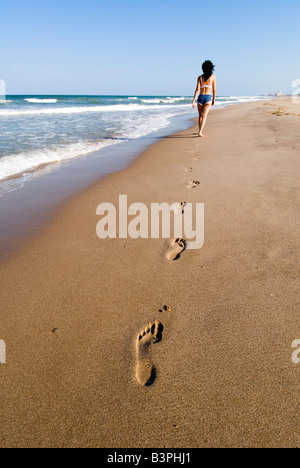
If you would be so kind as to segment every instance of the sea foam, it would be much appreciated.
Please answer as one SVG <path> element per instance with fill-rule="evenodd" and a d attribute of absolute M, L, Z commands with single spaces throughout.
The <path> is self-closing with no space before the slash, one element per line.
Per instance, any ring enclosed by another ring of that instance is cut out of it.
<path fill-rule="evenodd" d="M 72 114 L 97 113 L 120 112 L 129 112 L 143 110 L 148 110 L 149 106 L 145 105 L 133 104 L 121 104 L 117 105 L 98 106 L 66 107 L 44 108 L 39 109 L 27 110 L 4 110 L 0 109 L 0 116 L 21 116 L 44 115 Z M 170 108 L 166 105 L 153 105 L 150 109 L 157 109 Z M 185 107 L 190 106 L 188 104 L 179 104 L 176 106 Z"/>
<path fill-rule="evenodd" d="M 23 152 L 18 154 L 6 156 L 0 159 L 0 180 L 4 180 L 10 177 L 18 175 L 24 175 L 23 172 L 31 171 L 43 165 L 51 163 L 63 161 L 77 157 L 86 155 L 99 150 L 108 145 L 118 143 L 118 141 L 102 141 L 93 143 L 89 142 L 75 143 L 77 144 L 62 145 L 58 147 L 48 148 L 32 151 Z"/>
<path fill-rule="evenodd" d="M 31 98 L 27 98 L 23 100 L 30 103 L 45 104 L 52 104 L 57 102 L 59 100 L 55 99 L 43 99 Z"/>

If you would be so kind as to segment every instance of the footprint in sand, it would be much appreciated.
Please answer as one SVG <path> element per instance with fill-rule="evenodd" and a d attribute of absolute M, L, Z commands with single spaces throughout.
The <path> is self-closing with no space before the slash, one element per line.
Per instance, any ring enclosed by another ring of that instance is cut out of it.
<path fill-rule="evenodd" d="M 170 246 L 170 250 L 167 255 L 167 258 L 170 260 L 174 261 L 178 259 L 183 251 L 186 249 L 186 241 L 183 239 L 178 238 L 173 240 Z"/>
<path fill-rule="evenodd" d="M 136 345 L 137 360 L 136 369 L 136 376 L 137 380 L 141 385 L 145 386 L 149 386 L 153 384 L 155 380 L 156 376 L 156 370 L 154 365 L 152 362 L 149 351 L 150 346 L 161 341 L 163 337 L 164 326 L 159 320 L 155 320 L 155 321 L 148 324 L 142 332 L 138 335 Z"/>
<path fill-rule="evenodd" d="M 195 181 L 191 181 L 190 186 L 189 184 L 188 188 L 192 188 L 193 189 L 197 187 L 197 186 L 200 185 L 200 182 L 198 181 L 193 180 Z"/>
<path fill-rule="evenodd" d="M 187 173 L 191 173 L 193 170 L 193 168 L 191 167 L 189 167 L 185 170 Z"/>
<path fill-rule="evenodd" d="M 278 108 L 277 111 L 271 112 L 272 115 L 281 116 L 285 115 L 284 114 L 284 109 L 282 108 Z"/>
<path fill-rule="evenodd" d="M 179 202 L 177 208 L 178 214 L 182 214 L 184 213 L 185 205 L 186 207 L 186 202 L 181 202 L 180 204 Z"/>
<path fill-rule="evenodd" d="M 160 313 L 167 312 L 171 312 L 171 310 L 172 310 L 170 306 L 166 305 L 164 305 L 159 311 Z"/>

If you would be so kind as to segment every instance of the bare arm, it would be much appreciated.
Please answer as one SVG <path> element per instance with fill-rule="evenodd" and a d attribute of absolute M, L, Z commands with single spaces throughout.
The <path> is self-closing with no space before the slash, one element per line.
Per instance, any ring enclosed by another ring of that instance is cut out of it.
<path fill-rule="evenodd" d="M 199 76 L 197 83 L 197 85 L 194 97 L 192 106 L 193 106 L 194 109 L 196 106 L 196 101 L 198 96 L 200 92 L 201 82 L 200 78 Z"/>
<path fill-rule="evenodd" d="M 213 96 L 212 107 L 215 103 L 216 97 L 216 77 L 214 77 L 213 86 Z"/>

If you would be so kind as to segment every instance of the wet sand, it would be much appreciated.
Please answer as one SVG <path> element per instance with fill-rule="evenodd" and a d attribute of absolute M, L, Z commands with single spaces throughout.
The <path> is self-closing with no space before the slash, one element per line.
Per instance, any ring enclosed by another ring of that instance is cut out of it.
<path fill-rule="evenodd" d="M 298 447 L 300 367 L 292 363 L 292 341 L 300 338 L 299 315 L 299 186 L 300 106 L 285 99 L 234 106 L 211 113 L 203 140 L 195 137 L 196 127 L 165 138 L 142 154 L 130 168 L 106 178 L 67 202 L 39 235 L 27 242 L 19 252 L 0 265 L 0 339 L 5 340 L 7 348 L 7 364 L 0 366 L 1 385 L 0 390 L 1 411 L 0 446 L 8 447 Z M 119 194 L 128 194 L 128 203 L 205 203 L 205 244 L 201 250 L 189 250 L 167 239 L 99 239 L 96 234 L 96 207 L 103 202 L 118 204 Z"/>

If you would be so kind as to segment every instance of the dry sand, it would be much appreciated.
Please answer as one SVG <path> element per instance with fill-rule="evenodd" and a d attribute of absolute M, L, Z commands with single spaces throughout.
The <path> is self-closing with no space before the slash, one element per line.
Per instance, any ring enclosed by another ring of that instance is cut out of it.
<path fill-rule="evenodd" d="M 0 337 L 7 344 L 7 365 L 0 365 L 0 393 L 1 409 L 0 446 L 8 447 L 300 447 L 300 413 L 299 409 L 300 367 L 292 363 L 292 342 L 300 337 L 299 306 L 299 227 L 299 187 L 300 107 L 287 100 L 240 105 L 210 113 L 205 139 L 195 138 L 196 127 L 166 138 L 150 148 L 129 169 L 109 177 L 72 199 L 58 212 L 55 220 L 11 258 L 1 265 Z M 180 256 L 176 261 L 167 258 L 170 243 L 163 239 L 99 240 L 96 235 L 96 206 L 103 201 L 118 204 L 119 194 L 127 194 L 129 203 L 136 202 L 194 202 L 205 203 L 205 246 L 200 250 L 185 250 L 178 245 Z"/>

